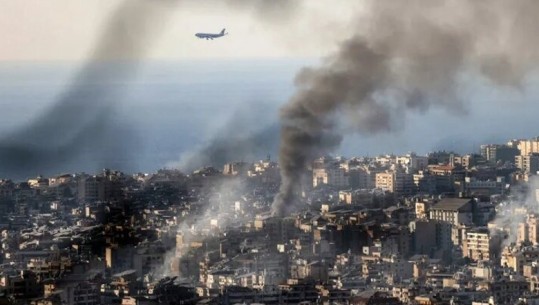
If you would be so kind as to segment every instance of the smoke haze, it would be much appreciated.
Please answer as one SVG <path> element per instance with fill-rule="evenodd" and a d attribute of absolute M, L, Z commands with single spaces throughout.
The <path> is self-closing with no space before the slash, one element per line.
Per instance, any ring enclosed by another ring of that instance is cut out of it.
<path fill-rule="evenodd" d="M 404 121 L 406 110 L 424 111 L 431 106 L 441 106 L 453 112 L 463 112 L 463 101 L 457 99 L 459 79 L 463 73 L 478 73 L 498 85 L 517 86 L 531 70 L 535 69 L 539 58 L 538 43 L 534 37 L 539 21 L 535 17 L 539 10 L 539 3 L 529 0 L 510 4 L 502 0 L 480 1 L 401 1 L 369 1 L 368 14 L 357 23 L 357 29 L 320 68 L 303 69 L 297 76 L 297 92 L 281 112 L 281 130 L 280 161 L 282 181 L 281 189 L 273 204 L 273 213 L 279 215 L 286 214 L 287 206 L 295 204 L 301 173 L 313 158 L 338 148 L 344 130 L 353 130 L 369 134 L 392 130 Z"/>
<path fill-rule="evenodd" d="M 150 4 L 145 1 L 125 1 L 113 12 L 103 30 L 102 35 L 89 59 L 72 81 L 68 88 L 58 99 L 54 106 L 27 126 L 0 140 L 0 172 L 4 175 L 13 176 L 29 170 L 36 172 L 52 168 L 69 161 L 90 147 L 96 145 L 114 149 L 116 155 L 123 153 L 121 145 L 113 144 L 128 140 L 129 133 L 122 133 L 114 123 L 114 118 L 116 107 L 115 101 L 122 90 L 122 82 L 133 77 L 138 65 L 137 61 L 145 55 L 162 28 L 167 15 L 167 5 L 161 1 Z M 108 164 L 106 154 L 103 154 L 103 164 Z M 121 58 L 125 62 L 118 62 Z"/>
<path fill-rule="evenodd" d="M 178 261 L 191 250 L 190 245 L 192 241 L 200 241 L 204 242 L 213 236 L 219 236 L 219 232 L 226 232 L 234 227 L 238 227 L 248 222 L 254 215 L 244 215 L 235 210 L 235 202 L 244 203 L 242 196 L 246 190 L 246 184 L 239 178 L 225 178 L 211 186 L 206 187 L 203 192 L 209 197 L 201 200 L 202 202 L 192 203 L 193 206 L 200 206 L 200 210 L 194 210 L 186 217 L 181 222 L 176 233 L 181 235 L 183 240 L 182 245 L 176 244 L 176 248 L 172 249 L 166 253 L 164 265 L 153 272 L 157 278 L 161 278 L 165 276 L 173 276 L 178 274 L 172 273 L 171 267 L 174 261 Z M 180 276 L 186 276 L 181 273 Z"/>
<path fill-rule="evenodd" d="M 494 249 L 498 251 L 498 256 L 507 247 L 517 247 L 521 245 L 519 242 L 519 227 L 527 222 L 527 218 L 531 215 L 536 216 L 539 205 L 538 195 L 539 185 L 539 179 L 536 177 L 531 177 L 527 183 L 516 186 L 511 192 L 511 196 L 499 204 L 496 209 L 496 217 L 492 222 L 493 226 L 490 229 L 490 234 L 494 239 L 495 245 Z"/>
<path fill-rule="evenodd" d="M 168 166 L 180 169 L 187 172 L 206 166 L 222 167 L 226 163 L 234 161 L 248 161 L 260 159 L 265 159 L 267 155 L 276 154 L 278 150 L 279 138 L 279 126 L 273 118 L 278 115 L 277 105 L 273 105 L 269 102 L 249 101 L 235 106 L 237 109 L 230 114 L 230 118 L 224 124 L 220 124 L 214 128 L 213 134 L 207 143 L 183 153 L 180 157 L 179 161 L 169 162 Z M 258 115 L 259 113 L 270 114 L 269 116 L 264 116 Z M 257 113 L 252 113 L 255 108 Z M 225 115 L 222 111 L 220 115 Z M 260 94 L 258 91 L 254 94 Z"/>
<path fill-rule="evenodd" d="M 213 166 L 220 167 L 227 163 L 232 161 L 253 160 L 264 158 L 269 154 L 277 150 L 279 139 L 278 125 L 274 124 L 264 128 L 251 134 L 236 136 L 234 132 L 229 130 L 217 134 L 208 144 L 204 145 L 201 149 L 184 153 L 178 162 L 169 163 L 168 166 L 181 169 L 187 171 L 191 171 L 204 166 Z"/>
<path fill-rule="evenodd" d="M 51 108 L 28 125 L 0 139 L 0 175 L 13 177 L 30 172 L 40 172 L 55 168 L 70 161 L 88 151 L 90 147 L 102 146 L 108 151 L 101 156 L 92 156 L 100 165 L 111 166 L 113 162 L 106 157 L 114 154 L 114 159 L 125 159 L 122 142 L 133 141 L 134 134 L 127 132 L 121 132 L 114 119 L 117 114 L 117 101 L 125 90 L 122 86 L 135 77 L 142 60 L 146 57 L 159 36 L 164 31 L 167 21 L 178 4 L 188 3 L 186 1 L 162 0 L 154 1 L 136 0 L 122 2 L 109 17 L 94 48 L 85 64 L 75 76 L 68 87 Z M 230 0 L 226 4 L 235 9 L 241 9 L 271 21 L 293 13 L 300 2 L 294 4 L 288 1 L 252 1 Z"/>

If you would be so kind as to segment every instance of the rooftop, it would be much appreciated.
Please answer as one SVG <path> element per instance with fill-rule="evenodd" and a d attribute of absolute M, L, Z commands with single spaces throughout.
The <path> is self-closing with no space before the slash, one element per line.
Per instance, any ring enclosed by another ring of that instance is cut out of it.
<path fill-rule="evenodd" d="M 467 198 L 445 198 L 441 200 L 438 203 L 431 207 L 431 209 L 440 210 L 447 210 L 456 211 L 461 210 L 464 206 L 470 202 L 471 202 L 471 199 Z"/>

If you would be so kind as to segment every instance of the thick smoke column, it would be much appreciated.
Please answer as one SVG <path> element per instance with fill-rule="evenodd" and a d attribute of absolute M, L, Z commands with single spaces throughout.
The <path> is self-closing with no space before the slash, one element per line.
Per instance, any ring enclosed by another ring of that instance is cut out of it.
<path fill-rule="evenodd" d="M 70 161 L 91 147 L 96 147 L 126 140 L 114 126 L 114 112 L 117 104 L 114 99 L 121 91 L 121 85 L 133 77 L 139 62 L 143 58 L 159 34 L 170 11 L 168 3 L 162 0 L 153 1 L 129 0 L 120 4 L 110 17 L 96 46 L 88 61 L 74 79 L 69 87 L 52 108 L 42 115 L 29 125 L 0 140 L 0 175 L 18 175 L 25 173 L 57 168 L 60 164 Z M 102 158 L 107 159 L 105 151 Z"/>
<path fill-rule="evenodd" d="M 502 0 L 478 1 L 405 1 L 377 0 L 369 3 L 367 16 L 362 18 L 351 38 L 341 44 L 335 54 L 327 59 L 320 68 L 302 70 L 296 78 L 298 91 L 281 111 L 281 136 L 280 159 L 282 182 L 280 191 L 273 203 L 273 214 L 282 215 L 295 203 L 302 174 L 313 158 L 338 148 L 344 130 L 352 130 L 370 134 L 385 131 L 389 131 L 404 120 L 405 111 L 409 109 L 424 111 L 431 105 L 442 106 L 454 111 L 460 111 L 463 103 L 457 99 L 458 81 L 465 74 L 479 73 L 499 85 L 518 85 L 531 70 L 536 68 L 539 62 L 539 41 L 535 36 L 539 21 L 536 17 L 539 12 L 539 1 L 527 0 L 509 3 Z"/>

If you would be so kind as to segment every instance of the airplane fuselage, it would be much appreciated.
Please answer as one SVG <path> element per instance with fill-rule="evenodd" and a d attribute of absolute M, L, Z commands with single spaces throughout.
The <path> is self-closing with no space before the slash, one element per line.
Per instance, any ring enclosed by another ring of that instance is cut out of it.
<path fill-rule="evenodd" d="M 196 33 L 195 36 L 199 38 L 209 40 L 209 39 L 213 40 L 214 38 L 218 38 L 222 37 L 228 33 L 225 33 L 225 29 L 223 29 L 220 33 L 216 34 L 212 33 Z"/>

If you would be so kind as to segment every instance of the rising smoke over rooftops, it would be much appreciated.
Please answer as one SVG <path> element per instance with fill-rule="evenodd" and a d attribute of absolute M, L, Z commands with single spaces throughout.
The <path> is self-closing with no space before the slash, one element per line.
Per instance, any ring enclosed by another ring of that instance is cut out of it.
<path fill-rule="evenodd" d="M 282 181 L 280 192 L 274 200 L 273 213 L 281 216 L 296 202 L 302 173 L 312 159 L 336 149 L 341 142 L 343 131 L 353 130 L 367 134 L 390 131 L 403 122 L 406 110 L 424 111 L 431 106 L 441 106 L 451 111 L 461 111 L 466 102 L 458 99 L 458 83 L 463 74 L 480 74 L 496 85 L 516 86 L 533 70 L 537 68 L 539 57 L 539 40 L 535 38 L 539 23 L 539 2 L 532 0 L 509 2 L 501 0 L 477 1 L 422 1 L 418 0 L 406 1 L 378 0 L 368 3 L 367 13 L 359 20 L 355 29 L 351 29 L 351 37 L 340 44 L 335 54 L 327 58 L 321 67 L 302 70 L 297 77 L 297 92 L 281 111 L 281 130 L 280 161 Z"/>
<path fill-rule="evenodd" d="M 205 166 L 213 166 L 218 168 L 231 161 L 252 160 L 265 158 L 267 155 L 277 151 L 279 139 L 279 127 L 276 123 L 257 131 L 244 135 L 237 135 L 237 132 L 227 129 L 221 133 L 217 133 L 207 144 L 192 152 L 184 153 L 178 162 L 172 162 L 168 165 L 172 167 L 177 167 L 186 171 L 192 171 Z"/>
<path fill-rule="evenodd" d="M 103 152 L 102 156 L 91 156 L 105 166 L 110 166 L 112 153 L 115 160 L 122 159 L 122 148 L 128 134 L 120 133 L 114 122 L 117 109 L 116 98 L 126 90 L 122 86 L 135 76 L 139 65 L 164 29 L 175 8 L 183 8 L 177 4 L 202 5 L 198 1 L 156 0 L 124 0 L 110 16 L 104 27 L 93 51 L 87 61 L 73 79 L 69 86 L 50 109 L 26 126 L 0 139 L 0 176 L 20 176 L 31 175 L 47 170 L 59 170 L 58 166 L 74 160 L 86 151 L 95 151 L 95 147 L 104 146 L 104 150 L 112 147 L 113 151 Z M 293 11 L 297 4 L 287 1 L 258 0 L 254 1 L 229 0 L 224 3 L 234 8 L 245 10 L 269 20 Z"/>

